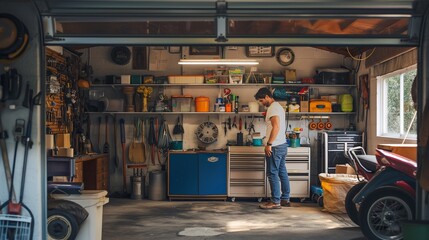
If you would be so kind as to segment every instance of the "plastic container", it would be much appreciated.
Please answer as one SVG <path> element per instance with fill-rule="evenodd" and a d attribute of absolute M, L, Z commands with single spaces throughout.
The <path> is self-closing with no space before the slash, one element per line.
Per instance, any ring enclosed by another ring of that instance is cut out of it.
<path fill-rule="evenodd" d="M 210 101 L 208 97 L 199 96 L 201 97 L 195 97 L 195 108 L 196 112 L 209 112 L 210 110 Z"/>
<path fill-rule="evenodd" d="M 173 96 L 171 97 L 172 101 L 172 111 L 175 112 L 190 112 L 191 110 L 192 96 L 188 95 L 176 95 L 178 96 Z"/>
<path fill-rule="evenodd" d="M 204 76 L 202 75 L 170 75 L 169 77 L 168 75 L 168 80 L 169 84 L 203 84 L 204 82 Z"/>
<path fill-rule="evenodd" d="M 341 96 L 340 94 L 340 98 L 341 110 L 343 112 L 352 112 L 353 110 L 353 98 L 351 94 L 342 94 Z"/>
<path fill-rule="evenodd" d="M 232 104 L 231 103 L 227 103 L 226 105 L 225 103 L 225 112 L 232 112 Z"/>
<path fill-rule="evenodd" d="M 253 138 L 252 142 L 253 146 L 262 146 L 263 144 L 263 139 L 261 138 Z"/>
<path fill-rule="evenodd" d="M 293 138 L 289 139 L 290 143 L 289 141 L 289 146 L 293 148 L 300 147 L 300 138 Z"/>
<path fill-rule="evenodd" d="M 76 203 L 86 209 L 89 214 L 87 219 L 83 222 L 81 226 L 78 234 L 75 240 L 102 240 L 103 212 L 103 206 L 109 202 L 109 198 L 106 197 L 108 191 L 100 190 L 84 190 L 79 194 L 73 194 L 69 195 L 63 194 L 53 194 L 52 197 L 56 199 L 61 199 L 71 201 Z"/>
<path fill-rule="evenodd" d="M 183 141 L 172 141 L 171 146 L 170 144 L 170 149 L 173 150 L 183 150 Z"/>
<path fill-rule="evenodd" d="M 249 108 L 249 112 L 259 112 L 259 103 L 257 102 L 249 102 L 248 104 Z"/>

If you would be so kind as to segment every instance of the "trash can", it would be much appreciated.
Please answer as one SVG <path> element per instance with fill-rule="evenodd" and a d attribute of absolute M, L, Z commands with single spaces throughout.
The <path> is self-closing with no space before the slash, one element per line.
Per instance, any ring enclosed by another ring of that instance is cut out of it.
<path fill-rule="evenodd" d="M 101 240 L 102 238 L 103 211 L 103 206 L 109 202 L 109 198 L 106 197 L 108 191 L 100 190 L 84 190 L 79 194 L 73 194 L 69 195 L 63 194 L 52 194 L 51 196 L 56 199 L 61 199 L 71 201 L 76 203 L 83 207 L 89 214 L 87 219 L 83 222 L 77 235 L 76 240 Z"/>
<path fill-rule="evenodd" d="M 359 182 L 356 175 L 342 174 L 332 174 L 320 173 L 319 177 L 323 191 L 323 206 L 326 211 L 333 213 L 346 213 L 345 206 L 345 198 L 349 190 L 355 185 Z"/>
<path fill-rule="evenodd" d="M 429 221 L 419 221 L 415 220 L 413 221 L 406 221 L 402 223 L 403 225 L 404 240 L 425 240 L 429 239 Z"/>

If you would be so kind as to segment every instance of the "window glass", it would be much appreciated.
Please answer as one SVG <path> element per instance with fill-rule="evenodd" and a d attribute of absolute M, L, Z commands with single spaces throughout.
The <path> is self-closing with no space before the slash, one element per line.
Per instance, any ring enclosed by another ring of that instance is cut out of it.
<path fill-rule="evenodd" d="M 377 121 L 378 125 L 378 136 L 398 138 L 404 138 L 410 128 L 407 138 L 416 138 L 416 131 L 417 127 L 415 115 L 416 111 L 411 96 L 411 87 L 417 72 L 416 67 L 414 66 L 386 75 L 378 77 L 378 85 L 379 93 L 377 106 L 378 117 Z"/>
<path fill-rule="evenodd" d="M 131 17 L 127 18 L 115 17 L 83 17 L 79 18 L 75 17 L 57 17 L 55 20 L 55 24 L 56 34 L 60 36 L 74 35 L 85 36 L 178 36 L 216 36 L 216 26 L 214 18 L 175 19 L 173 18 L 147 18 Z"/>
<path fill-rule="evenodd" d="M 409 18 L 322 18 L 295 18 L 273 19 L 261 19 L 229 18 L 228 23 L 228 36 L 255 36 L 259 37 L 270 36 L 286 36 L 330 35 L 353 36 L 406 36 L 408 33 Z"/>

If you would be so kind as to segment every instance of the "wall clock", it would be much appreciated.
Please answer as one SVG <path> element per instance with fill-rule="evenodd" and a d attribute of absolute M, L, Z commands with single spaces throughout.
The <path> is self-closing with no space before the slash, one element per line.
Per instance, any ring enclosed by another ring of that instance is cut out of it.
<path fill-rule="evenodd" d="M 276 55 L 276 58 L 279 64 L 280 64 L 283 66 L 287 66 L 293 63 L 294 61 L 295 56 L 293 51 L 289 48 L 282 48 L 280 49 L 279 49 Z"/>
<path fill-rule="evenodd" d="M 118 46 L 111 49 L 111 58 L 114 63 L 120 65 L 125 65 L 129 63 L 131 58 L 131 51 L 125 46 Z"/>

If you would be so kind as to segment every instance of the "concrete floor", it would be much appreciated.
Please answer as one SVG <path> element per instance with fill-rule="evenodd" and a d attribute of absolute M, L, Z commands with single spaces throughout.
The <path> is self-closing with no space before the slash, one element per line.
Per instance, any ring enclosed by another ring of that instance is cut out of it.
<path fill-rule="evenodd" d="M 278 210 L 259 210 L 257 201 L 239 200 L 235 202 L 223 201 L 159 201 L 110 198 L 110 202 L 104 206 L 103 225 L 103 240 L 110 240 L 125 239 L 129 240 L 140 239 L 241 239 L 249 240 L 272 239 L 291 239 L 295 240 L 316 239 L 322 239 L 361 240 L 365 239 L 358 226 L 353 223 L 345 214 L 332 214 L 325 212 L 314 203 L 307 203 L 293 202 L 291 207 Z"/>

